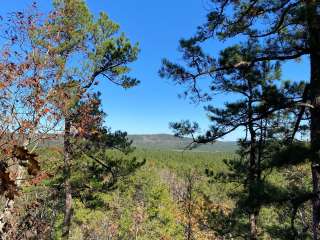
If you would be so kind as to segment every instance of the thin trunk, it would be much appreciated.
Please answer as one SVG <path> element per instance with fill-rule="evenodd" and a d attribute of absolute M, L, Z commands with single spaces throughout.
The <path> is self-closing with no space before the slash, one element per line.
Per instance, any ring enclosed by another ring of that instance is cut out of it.
<path fill-rule="evenodd" d="M 257 194 L 255 189 L 257 181 L 257 150 L 256 133 L 253 124 L 253 117 L 254 111 L 253 113 L 252 99 L 253 95 L 251 83 L 249 79 L 248 84 L 250 95 L 248 105 L 248 122 L 249 120 L 248 128 L 250 135 L 250 143 L 249 162 L 249 166 L 248 187 L 249 201 L 251 205 L 249 214 L 250 232 L 250 240 L 258 240 L 258 233 L 257 220 L 259 212 L 256 205 L 258 199 L 256 199 Z"/>
<path fill-rule="evenodd" d="M 257 213 L 255 212 L 251 212 L 249 216 L 250 220 L 250 240 L 257 240 L 258 238 L 257 221 Z"/>
<path fill-rule="evenodd" d="M 318 240 L 318 231 L 320 219 L 320 188 L 319 184 L 320 176 L 320 155 L 319 157 L 320 151 L 320 72 L 319 74 L 320 66 L 320 55 L 316 54 L 311 55 L 311 64 L 312 68 L 311 73 L 312 71 L 311 78 L 311 100 L 314 107 L 311 111 L 311 136 L 312 166 L 311 165 L 312 171 L 313 191 L 315 198 L 314 196 L 313 203 L 313 238 L 314 240 Z"/>
<path fill-rule="evenodd" d="M 65 123 L 64 144 L 64 176 L 65 196 L 65 200 L 64 219 L 63 224 L 62 235 L 63 239 L 67 239 L 69 238 L 69 234 L 73 209 L 72 208 L 72 196 L 70 180 L 71 172 L 71 161 L 72 157 L 71 140 L 70 142 L 71 136 L 70 132 L 71 128 L 71 122 L 70 120 L 67 116 L 65 119 Z"/>
<path fill-rule="evenodd" d="M 257 166 L 256 162 L 257 158 L 256 153 L 256 135 L 255 131 L 252 126 L 249 126 L 249 129 L 251 137 L 251 141 L 249 161 L 250 166 L 249 167 L 249 183 L 248 181 L 249 187 L 249 201 L 251 205 L 250 208 L 249 218 L 250 224 L 250 240 L 257 240 L 258 238 L 258 233 L 257 220 L 259 212 L 256 205 L 257 205 L 258 199 L 256 199 L 257 194 L 256 194 L 257 172 Z"/>
<path fill-rule="evenodd" d="M 318 231 L 320 219 L 320 186 L 319 182 L 320 178 L 320 114 L 320 44 L 320 26 L 319 28 L 320 20 L 319 22 L 320 17 L 317 10 L 317 0 L 307 0 L 306 3 L 308 28 L 309 30 L 309 43 L 311 51 L 310 58 L 311 75 L 310 84 L 310 99 L 313 106 L 311 109 L 311 143 L 312 159 L 311 157 L 312 165 L 311 164 L 312 171 L 312 175 L 313 189 L 314 197 L 312 202 L 313 208 L 313 222 L 312 226 L 313 236 L 313 240 L 318 240 Z"/>
<path fill-rule="evenodd" d="M 187 176 L 186 196 L 186 207 L 188 220 L 186 228 L 186 240 L 192 240 L 193 238 L 193 225 L 192 221 L 193 215 L 193 206 L 192 201 L 193 201 L 192 197 L 193 187 L 193 180 L 192 173 L 188 173 L 191 174 Z"/>

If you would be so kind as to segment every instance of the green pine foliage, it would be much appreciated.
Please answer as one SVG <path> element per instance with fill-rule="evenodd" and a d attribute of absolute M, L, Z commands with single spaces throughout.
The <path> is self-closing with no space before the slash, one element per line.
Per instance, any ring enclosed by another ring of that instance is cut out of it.
<path fill-rule="evenodd" d="M 100 176 L 92 177 L 87 170 L 93 161 L 85 157 L 77 161 L 80 165 L 73 165 L 71 181 L 74 188 L 74 210 L 70 232 L 70 239 L 134 239 L 182 239 L 186 239 L 186 228 L 189 218 L 192 220 L 192 234 L 199 240 L 209 240 L 224 236 L 231 226 L 241 232 L 247 231 L 247 216 L 237 213 L 236 223 L 231 219 L 239 204 L 234 197 L 234 193 L 241 194 L 245 188 L 237 182 L 212 181 L 205 173 L 205 169 L 209 169 L 214 173 L 231 173 L 225 159 L 237 158 L 236 153 L 210 153 L 180 152 L 160 150 L 150 150 L 137 149 L 128 155 L 115 150 L 107 150 L 106 155 L 113 159 L 121 159 L 127 166 L 134 158 L 141 159 L 147 158 L 147 162 L 129 175 L 119 178 L 115 187 L 106 191 L 90 191 L 94 188 L 102 190 Z M 19 209 L 21 216 L 21 232 L 33 230 L 38 226 L 27 226 L 30 212 L 29 204 L 34 202 L 38 204 L 33 213 L 35 217 L 51 230 L 47 232 L 43 231 L 45 239 L 61 239 L 61 231 L 63 220 L 63 188 L 61 184 L 63 177 L 63 173 L 59 167 L 63 160 L 60 148 L 40 149 L 40 161 L 42 169 L 47 172 L 57 174 L 37 185 L 24 188 L 25 193 Z M 260 234 L 261 239 L 291 239 L 291 220 L 292 208 L 285 205 L 271 205 L 267 204 L 261 208 L 259 223 L 264 232 Z M 276 189 L 287 189 L 287 191 L 296 191 L 301 188 L 301 183 L 311 180 L 308 176 L 308 165 L 300 164 L 283 172 L 276 169 L 272 170 L 265 180 L 275 188 L 270 189 L 275 197 L 286 196 L 286 192 L 275 192 Z M 310 219 L 310 214 L 306 205 L 297 212 L 296 228 L 299 233 L 304 231 L 302 212 L 306 219 Z M 188 179 L 192 181 L 192 196 L 191 200 L 186 196 Z M 191 217 L 187 213 L 189 200 L 192 205 Z M 234 234 L 234 239 L 243 239 L 243 235 Z M 312 185 L 307 185 L 304 190 L 309 191 Z"/>

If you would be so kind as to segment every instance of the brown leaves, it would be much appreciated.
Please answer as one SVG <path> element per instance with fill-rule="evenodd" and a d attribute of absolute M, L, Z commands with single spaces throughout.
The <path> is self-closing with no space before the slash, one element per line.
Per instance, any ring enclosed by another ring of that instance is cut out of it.
<path fill-rule="evenodd" d="M 38 161 L 33 158 L 31 159 L 30 159 L 28 163 L 27 170 L 30 175 L 36 176 L 40 170 L 40 166 L 38 162 Z"/>
<path fill-rule="evenodd" d="M 27 170 L 29 174 L 35 176 L 39 173 L 40 169 L 40 167 L 39 163 L 36 159 L 37 155 L 33 153 L 29 153 L 29 151 L 23 147 L 19 146 L 14 146 L 13 152 L 12 153 L 13 157 L 17 158 L 19 160 L 20 164 L 21 165 L 27 167 Z"/>
<path fill-rule="evenodd" d="M 34 176 L 29 182 L 30 184 L 37 185 L 42 181 L 52 176 L 51 174 L 44 172 L 40 172 L 40 166 L 38 161 L 36 160 L 37 154 L 31 153 L 28 150 L 21 146 L 15 145 L 11 152 L 12 159 L 17 160 L 20 166 L 26 167 L 28 174 Z M 16 181 L 18 180 L 16 176 L 12 173 L 9 169 L 5 164 L 0 170 L 0 194 L 5 194 L 5 197 L 9 199 L 14 199 L 15 196 L 19 194 L 19 188 Z"/>
<path fill-rule="evenodd" d="M 37 185 L 42 182 L 42 181 L 47 179 L 53 176 L 52 174 L 46 172 L 42 172 L 40 173 L 34 178 L 30 180 L 30 184 L 35 185 Z"/>
<path fill-rule="evenodd" d="M 18 188 L 15 182 L 15 181 L 10 178 L 10 174 L 7 172 L 0 172 L 0 179 L 1 183 L 0 184 L 0 194 L 1 194 L 5 193 L 5 197 L 12 200 L 12 198 L 13 200 L 15 195 L 18 195 Z"/>

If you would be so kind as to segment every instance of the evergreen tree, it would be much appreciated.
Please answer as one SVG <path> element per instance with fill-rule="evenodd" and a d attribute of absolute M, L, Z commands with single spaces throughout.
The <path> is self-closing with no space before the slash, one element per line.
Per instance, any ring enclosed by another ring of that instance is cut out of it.
<path fill-rule="evenodd" d="M 208 15 L 206 23 L 198 28 L 197 35 L 187 40 L 181 40 L 180 46 L 186 65 L 175 64 L 165 59 L 162 72 L 168 74 L 180 84 L 189 84 L 190 90 L 199 97 L 199 92 L 196 87 L 200 78 L 209 77 L 215 78 L 220 75 L 221 71 L 233 69 L 263 61 L 285 61 L 295 59 L 300 59 L 303 55 L 310 58 L 310 81 L 305 90 L 304 101 L 300 114 L 297 118 L 296 126 L 299 125 L 301 117 L 305 111 L 310 111 L 311 119 L 310 130 L 313 189 L 314 195 L 313 200 L 313 239 L 318 239 L 318 230 L 320 219 L 320 197 L 319 184 L 320 170 L 319 166 L 320 134 L 320 110 L 319 106 L 320 88 L 320 56 L 319 52 L 320 28 L 319 2 L 315 0 L 301 1 L 290 0 L 282 1 L 246 1 L 212 0 L 212 9 Z M 224 41 L 236 37 L 240 39 L 252 39 L 259 42 L 260 47 L 255 57 L 247 61 L 246 59 L 236 58 L 232 55 L 237 53 L 235 48 L 228 48 L 229 58 L 234 61 L 222 62 L 216 61 L 206 53 L 201 47 L 203 43 L 213 39 Z M 205 94 L 200 97 L 208 97 Z"/>
<path fill-rule="evenodd" d="M 270 188 L 264 180 L 267 170 L 275 166 L 267 164 L 272 158 L 276 146 L 280 144 L 281 138 L 284 143 L 290 139 L 290 133 L 282 122 L 286 122 L 291 128 L 295 113 L 293 106 L 302 100 L 300 95 L 304 88 L 304 84 L 300 83 L 280 82 L 280 67 L 279 63 L 272 64 L 267 61 L 263 61 L 228 70 L 220 71 L 219 75 L 211 83 L 210 90 L 215 94 L 232 94 L 239 97 L 233 102 L 226 103 L 224 108 L 221 109 L 211 105 L 205 107 L 212 125 L 204 136 L 194 136 L 194 134 L 198 129 L 198 125 L 193 125 L 188 122 L 177 123 L 171 124 L 178 136 L 189 134 L 193 135 L 194 143 L 195 144 L 212 142 L 238 129 L 244 129 L 246 136 L 239 141 L 239 159 L 234 159 L 227 162 L 230 172 L 228 175 L 223 174 L 218 177 L 232 182 L 237 181 L 244 185 L 245 191 L 242 195 L 238 196 L 238 205 L 236 209 L 248 216 L 248 221 L 250 228 L 247 238 L 254 239 L 258 239 L 258 230 L 257 221 L 260 210 L 266 200 L 270 198 L 269 194 Z M 247 45 L 233 47 L 221 52 L 218 62 L 228 64 L 236 59 L 241 59 L 248 61 L 256 56 L 259 46 L 250 41 Z M 162 75 L 172 77 L 170 73 L 163 71 Z M 199 96 L 200 92 L 191 90 Z M 209 93 L 203 96 L 210 98 Z M 230 51 L 233 53 L 230 59 Z"/>
<path fill-rule="evenodd" d="M 145 163 L 146 160 L 138 161 L 136 157 L 130 158 L 126 157 L 129 153 L 133 152 L 132 142 L 127 137 L 127 133 L 119 131 L 112 132 L 111 130 L 104 126 L 104 119 L 106 115 L 101 109 L 101 104 L 100 93 L 87 94 L 87 98 L 82 100 L 77 104 L 71 117 L 72 121 L 71 128 L 75 130 L 72 133 L 71 145 L 73 157 L 73 161 L 77 161 L 77 164 L 72 164 L 72 169 L 73 175 L 81 174 L 83 180 L 80 182 L 75 181 L 72 185 L 72 190 L 81 194 L 81 200 L 87 199 L 89 204 L 95 200 L 94 195 L 98 192 L 106 192 L 115 188 L 118 180 L 131 174 Z M 110 150 L 120 151 L 125 156 L 115 158 L 111 153 Z"/>
<path fill-rule="evenodd" d="M 138 80 L 129 76 L 130 69 L 127 65 L 136 60 L 139 50 L 137 45 L 132 45 L 127 38 L 123 34 L 119 34 L 119 26 L 111 21 L 105 13 L 100 13 L 100 17 L 96 18 L 91 14 L 84 0 L 53 0 L 54 9 L 48 14 L 48 19 L 44 22 L 43 27 L 34 31 L 34 38 L 36 38 L 36 44 L 42 47 L 43 51 L 54 57 L 53 63 L 56 67 L 53 72 L 55 85 L 54 92 L 52 96 L 52 105 L 59 113 L 64 122 L 64 144 L 65 208 L 63 230 L 63 238 L 68 239 L 70 224 L 72 213 L 72 191 L 70 182 L 71 172 L 71 161 L 73 157 L 72 146 L 74 113 L 77 105 L 86 94 L 91 92 L 94 86 L 98 84 L 98 79 L 106 79 L 124 88 L 129 88 L 139 84 Z M 82 131 L 80 128 L 75 131 Z"/>

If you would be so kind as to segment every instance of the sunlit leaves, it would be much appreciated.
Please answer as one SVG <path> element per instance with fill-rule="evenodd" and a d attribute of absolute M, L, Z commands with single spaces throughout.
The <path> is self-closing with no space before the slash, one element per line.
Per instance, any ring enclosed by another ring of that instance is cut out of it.
<path fill-rule="evenodd" d="M 29 174 L 35 176 L 39 173 L 40 169 L 40 166 L 38 161 L 36 160 L 37 154 L 33 153 L 31 153 L 26 149 L 23 147 L 19 146 L 15 146 L 12 153 L 12 156 L 18 160 L 20 165 L 28 167 L 27 168 L 27 170 Z"/>

